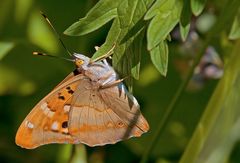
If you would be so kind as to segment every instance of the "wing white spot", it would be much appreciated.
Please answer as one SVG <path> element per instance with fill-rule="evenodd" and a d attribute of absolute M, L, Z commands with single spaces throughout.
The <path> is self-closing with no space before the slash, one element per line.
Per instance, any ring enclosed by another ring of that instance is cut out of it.
<path fill-rule="evenodd" d="M 41 107 L 42 111 L 43 109 L 44 111 L 47 106 L 47 103 L 46 102 L 42 104 Z"/>
<path fill-rule="evenodd" d="M 46 102 L 41 105 L 41 109 L 42 109 L 44 114 L 51 118 L 52 116 L 53 118 L 54 112 L 49 109 L 51 108 L 49 108 L 47 103 Z"/>
<path fill-rule="evenodd" d="M 52 123 L 51 129 L 56 131 L 57 130 L 59 129 L 59 122 L 55 121 Z"/>
<path fill-rule="evenodd" d="M 30 129 L 33 129 L 34 127 L 33 123 L 32 123 L 28 121 L 27 120 L 25 125 Z"/>
<path fill-rule="evenodd" d="M 64 113 L 68 113 L 70 109 L 70 105 L 64 105 Z"/>
<path fill-rule="evenodd" d="M 51 118 L 52 118 L 55 113 L 49 110 L 49 112 L 47 116 Z"/>

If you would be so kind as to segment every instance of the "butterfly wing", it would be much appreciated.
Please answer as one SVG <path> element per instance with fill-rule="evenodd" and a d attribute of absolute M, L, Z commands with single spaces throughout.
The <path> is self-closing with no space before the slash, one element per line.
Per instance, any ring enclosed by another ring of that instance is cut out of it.
<path fill-rule="evenodd" d="M 100 93 L 103 100 L 108 107 L 111 108 L 114 113 L 121 119 L 124 124 L 128 126 L 128 131 L 124 137 L 127 138 L 134 136 L 136 137 L 141 136 L 141 135 L 149 130 L 149 126 L 148 123 L 141 113 L 139 104 L 133 95 L 129 93 L 123 83 L 121 83 L 117 86 L 116 86 L 100 90 Z"/>
<path fill-rule="evenodd" d="M 142 115 L 139 109 L 139 106 L 135 98 L 127 92 L 127 90 L 122 87 L 117 86 L 99 90 L 97 86 L 86 77 L 80 74 L 76 76 L 75 77 L 72 73 L 51 92 L 35 106 L 20 126 L 16 135 L 16 144 L 24 148 L 32 149 L 44 144 L 57 143 L 69 143 L 73 144 L 82 143 L 93 146 L 109 144 L 113 144 L 119 141 L 135 136 L 139 136 L 143 133 L 148 131 L 149 127 L 147 122 Z"/>
<path fill-rule="evenodd" d="M 36 105 L 33 109 L 27 116 L 20 126 L 17 132 L 15 140 L 16 140 L 16 144 L 24 148 L 32 149 L 44 144 L 55 143 L 74 143 L 75 139 L 70 133 L 69 135 L 67 122 L 68 122 L 69 107 L 63 107 L 66 105 L 71 103 L 72 96 L 78 85 L 81 84 L 82 79 L 85 78 L 82 74 L 75 76 L 71 74 L 64 79 L 64 82 L 62 82 L 51 92 Z"/>
<path fill-rule="evenodd" d="M 76 91 L 77 96 L 73 97 L 69 118 L 69 132 L 75 137 L 77 137 L 79 143 L 83 143 L 91 146 L 95 146 L 109 144 L 113 144 L 119 141 L 135 136 L 141 136 L 141 134 L 148 131 L 149 127 L 147 122 L 142 115 L 139 109 L 139 106 L 135 98 L 127 92 L 127 90 L 117 86 L 105 89 L 100 89 L 95 88 L 95 84 L 88 80 L 83 80 L 81 86 L 80 84 Z"/>

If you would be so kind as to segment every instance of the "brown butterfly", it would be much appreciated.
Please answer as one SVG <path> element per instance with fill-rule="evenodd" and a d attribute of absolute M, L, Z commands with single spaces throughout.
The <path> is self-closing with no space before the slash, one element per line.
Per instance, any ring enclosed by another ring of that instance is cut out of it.
<path fill-rule="evenodd" d="M 27 116 L 18 129 L 16 136 L 16 144 L 24 148 L 31 149 L 45 144 L 56 143 L 64 143 L 77 144 L 82 143 L 91 146 L 99 146 L 107 144 L 113 144 L 119 141 L 133 137 L 138 137 L 149 130 L 149 126 L 147 122 L 140 112 L 139 105 L 136 99 L 127 90 L 122 81 L 112 67 L 109 65 L 104 57 L 99 58 L 93 61 L 89 58 L 81 54 L 73 53 L 73 60 L 77 68 L 70 74 L 45 97 L 39 102 Z"/>

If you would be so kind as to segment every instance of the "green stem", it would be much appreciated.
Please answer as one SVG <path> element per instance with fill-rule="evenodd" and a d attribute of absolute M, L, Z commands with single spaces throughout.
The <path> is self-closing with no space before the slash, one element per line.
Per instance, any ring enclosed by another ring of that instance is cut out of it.
<path fill-rule="evenodd" d="M 161 135 L 166 126 L 167 123 L 175 108 L 175 107 L 180 99 L 180 98 L 193 75 L 196 67 L 199 63 L 201 59 L 201 58 L 205 52 L 205 48 L 206 49 L 208 45 L 210 40 L 208 40 L 210 39 L 206 40 L 203 46 L 200 51 L 195 58 L 193 63 L 188 74 L 186 79 L 182 82 L 177 91 L 171 102 L 167 108 L 165 113 L 160 121 L 152 140 L 146 151 L 143 155 L 141 161 L 141 163 L 146 163 L 150 154 L 154 148 L 157 143 L 158 139 Z"/>
<path fill-rule="evenodd" d="M 71 152 L 69 156 L 68 163 L 71 163 L 76 152 L 76 145 L 71 145 Z"/>

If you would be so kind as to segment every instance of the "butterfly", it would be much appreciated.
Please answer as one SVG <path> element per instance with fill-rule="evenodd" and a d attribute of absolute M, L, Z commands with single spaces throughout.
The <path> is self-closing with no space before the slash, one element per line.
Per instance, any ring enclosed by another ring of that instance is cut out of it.
<path fill-rule="evenodd" d="M 93 61 L 88 57 L 74 52 L 73 56 L 73 60 L 77 68 L 71 73 L 34 107 L 21 124 L 17 132 L 15 140 L 17 145 L 23 148 L 32 149 L 46 144 L 57 143 L 62 143 L 77 144 L 82 143 L 92 147 L 95 146 L 100 146 L 108 144 L 112 144 L 131 137 L 138 137 L 149 130 L 149 126 L 148 123 L 141 113 L 139 104 L 133 95 L 128 92 L 122 81 L 118 76 L 114 69 L 108 63 L 105 58 Z"/>

